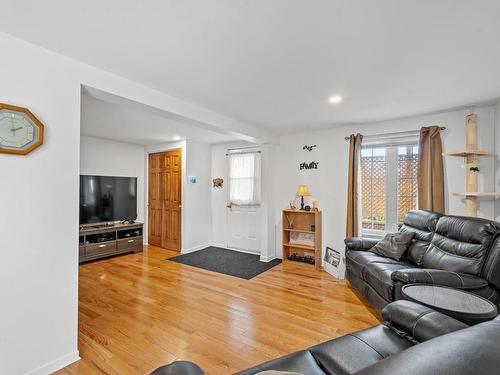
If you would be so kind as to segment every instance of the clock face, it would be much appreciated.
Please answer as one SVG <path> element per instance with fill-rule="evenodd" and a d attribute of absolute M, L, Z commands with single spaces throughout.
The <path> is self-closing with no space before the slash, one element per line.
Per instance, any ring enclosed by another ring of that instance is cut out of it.
<path fill-rule="evenodd" d="M 0 152 L 18 154 L 27 154 L 42 143 L 43 137 L 43 126 L 27 109 L 0 104 Z"/>

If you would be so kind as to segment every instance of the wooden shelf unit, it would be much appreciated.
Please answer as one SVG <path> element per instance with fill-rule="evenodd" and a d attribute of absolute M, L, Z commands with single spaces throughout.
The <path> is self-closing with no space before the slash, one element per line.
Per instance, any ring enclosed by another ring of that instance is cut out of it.
<path fill-rule="evenodd" d="M 292 210 L 288 209 L 282 211 L 283 241 L 283 262 L 292 261 L 287 258 L 292 254 L 296 254 L 300 256 L 309 255 L 314 256 L 314 266 L 316 270 L 320 270 L 322 261 L 322 215 L 321 211 L 314 211 Z M 297 233 L 312 234 L 314 237 L 314 245 L 312 246 L 290 243 L 290 238 L 293 233 Z M 292 227 L 289 227 L 289 220 L 293 220 Z M 311 226 L 315 226 L 313 231 Z"/>
<path fill-rule="evenodd" d="M 496 155 L 492 152 L 475 150 L 465 150 L 463 151 L 449 152 L 445 155 L 459 157 L 478 156 L 492 156 Z"/>
<path fill-rule="evenodd" d="M 452 193 L 454 196 L 467 197 L 498 197 L 500 196 L 500 192 L 454 192 Z"/>
<path fill-rule="evenodd" d="M 466 215 L 474 217 L 477 216 L 478 204 L 478 198 L 497 198 L 500 194 L 495 192 L 478 192 L 478 177 L 481 157 L 490 157 L 496 154 L 492 152 L 478 150 L 477 133 L 477 115 L 471 114 L 466 117 L 466 145 L 465 150 L 461 151 L 451 152 L 446 153 L 446 155 L 454 157 L 464 157 L 466 174 L 465 175 L 465 192 L 452 192 L 453 196 L 461 197 L 464 199 Z"/>
<path fill-rule="evenodd" d="M 79 237 L 79 263 L 83 262 L 121 254 L 133 252 L 135 253 L 143 250 L 143 223 L 137 222 L 133 224 L 123 223 L 114 223 L 110 225 L 85 225 L 80 228 Z"/>

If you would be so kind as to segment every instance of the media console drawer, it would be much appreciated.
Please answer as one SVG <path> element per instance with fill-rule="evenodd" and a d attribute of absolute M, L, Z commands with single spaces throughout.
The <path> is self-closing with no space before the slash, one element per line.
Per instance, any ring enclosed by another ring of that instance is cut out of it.
<path fill-rule="evenodd" d="M 143 238 L 142 236 L 138 236 L 136 237 L 119 239 L 117 242 L 117 250 L 118 252 L 127 251 L 135 251 L 142 250 L 143 242 Z"/>
<path fill-rule="evenodd" d="M 116 246 L 116 241 L 109 241 L 111 242 L 106 242 L 91 244 L 87 244 L 86 247 L 86 257 L 89 257 L 97 255 L 112 253 L 116 252 L 117 247 Z"/>

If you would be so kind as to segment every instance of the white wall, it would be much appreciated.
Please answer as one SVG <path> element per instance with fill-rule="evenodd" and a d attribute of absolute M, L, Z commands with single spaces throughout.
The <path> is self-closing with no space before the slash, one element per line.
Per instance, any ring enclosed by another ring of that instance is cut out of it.
<path fill-rule="evenodd" d="M 81 136 L 80 143 L 80 174 L 85 175 L 117 176 L 124 177 L 137 177 L 137 221 L 144 222 L 144 181 L 145 175 L 144 164 L 145 146 L 114 141 L 100 138 L 85 136 Z"/>
<path fill-rule="evenodd" d="M 195 176 L 198 181 L 194 184 L 190 183 L 186 178 L 186 186 L 185 215 L 186 219 L 185 232 L 185 240 L 183 244 L 183 252 L 188 252 L 201 249 L 210 245 L 212 241 L 211 191 L 211 180 L 210 176 L 211 164 L 211 146 L 206 143 L 188 140 L 187 143 L 187 161 L 186 166 L 187 170 L 186 177 Z"/>
<path fill-rule="evenodd" d="M 447 128 L 442 134 L 444 152 L 465 149 L 465 117 L 468 111 L 462 110 L 376 123 L 347 126 L 318 131 L 313 131 L 282 136 L 278 147 L 277 168 L 278 177 L 277 192 L 277 213 L 287 206 L 290 199 L 294 199 L 296 189 L 299 184 L 307 184 L 313 196 L 318 199 L 319 207 L 323 212 L 323 252 L 326 245 L 342 251 L 344 248 L 347 183 L 347 161 L 348 145 L 344 138 L 355 131 L 365 135 L 418 129 L 422 126 L 436 124 Z M 462 167 L 463 159 L 446 157 L 445 161 L 446 187 L 446 211 L 451 214 L 464 215 L 464 205 L 459 198 L 450 196 L 451 192 L 464 191 L 465 172 Z M 479 148 L 488 151 L 494 151 L 494 107 L 484 107 L 474 110 L 478 114 L 479 128 Z M 492 158 L 482 158 L 480 189 L 484 191 L 494 191 L 494 168 Z M 479 216 L 494 219 L 494 203 L 492 199 L 480 200 Z M 299 162 L 319 160 L 319 170 L 299 170 Z M 277 249 L 281 249 L 281 222 L 277 221 L 276 227 Z M 302 151 L 303 145 L 318 145 L 312 152 Z M 277 220 L 282 216 L 277 215 Z"/>
<path fill-rule="evenodd" d="M 275 209 L 276 199 L 276 186 L 277 182 L 276 169 L 276 145 L 268 144 L 261 145 L 262 157 L 262 236 L 262 245 L 260 255 L 260 261 L 269 261 L 276 258 L 276 254 L 277 250 L 275 245 L 276 243 L 275 229 L 276 215 Z"/>
<path fill-rule="evenodd" d="M 2 260 L 0 264 L 0 299 L 1 303 L 0 324 L 0 374 L 48 373 L 78 359 L 77 343 L 78 241 L 79 158 L 80 84 L 70 73 L 66 62 L 42 51 L 7 38 L 0 32 L 0 47 L 3 56 L 11 56 L 0 63 L 0 102 L 28 107 L 45 126 L 45 139 L 43 145 L 27 156 L 0 155 L 0 204 L 2 213 L 0 217 Z"/>

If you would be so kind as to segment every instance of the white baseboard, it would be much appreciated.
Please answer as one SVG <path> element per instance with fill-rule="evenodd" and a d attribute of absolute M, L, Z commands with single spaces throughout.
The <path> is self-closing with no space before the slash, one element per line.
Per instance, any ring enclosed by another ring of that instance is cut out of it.
<path fill-rule="evenodd" d="M 216 247 L 227 249 L 227 245 L 226 244 L 218 243 L 211 243 L 211 246 Z"/>
<path fill-rule="evenodd" d="M 262 256 L 261 254 L 260 259 L 260 261 L 263 262 L 270 262 L 272 260 L 276 259 L 276 256 Z"/>
<path fill-rule="evenodd" d="M 200 250 L 204 249 L 212 245 L 208 244 L 204 244 L 202 245 L 197 246 L 187 249 L 181 249 L 181 254 L 185 254 Z"/>
<path fill-rule="evenodd" d="M 260 252 L 256 251 L 246 250 L 235 248 L 228 247 L 227 245 L 218 243 L 212 243 L 211 246 L 216 247 L 222 248 L 224 249 L 246 253 L 254 255 L 260 255 Z M 270 258 L 269 260 L 271 260 Z"/>
<path fill-rule="evenodd" d="M 46 375 L 51 374 L 81 359 L 79 356 L 79 351 L 74 352 L 70 353 L 52 361 L 30 371 L 24 375 Z"/>

